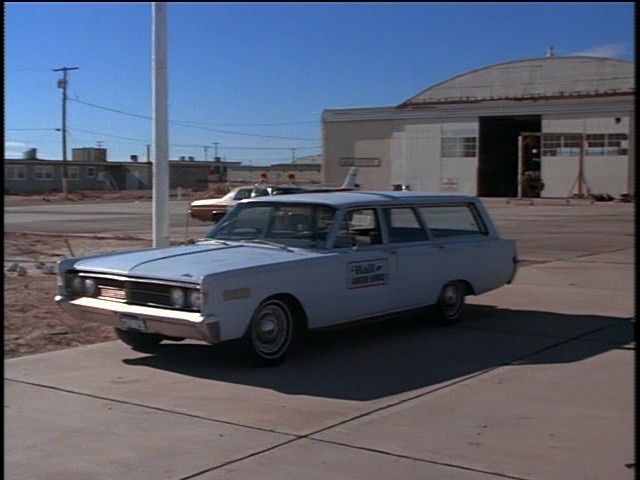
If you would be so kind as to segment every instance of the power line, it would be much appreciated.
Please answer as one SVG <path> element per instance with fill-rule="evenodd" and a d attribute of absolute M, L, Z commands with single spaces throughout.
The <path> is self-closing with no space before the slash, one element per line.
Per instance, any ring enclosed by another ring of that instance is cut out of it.
<path fill-rule="evenodd" d="M 53 131 L 60 130 L 57 128 L 22 128 L 16 129 L 18 128 L 10 129 L 5 129 L 5 131 Z"/>
<path fill-rule="evenodd" d="M 174 121 L 181 125 L 194 127 L 207 126 L 251 126 L 255 127 L 272 126 L 283 126 L 307 124 L 316 124 L 320 122 L 316 121 L 286 122 L 279 123 L 257 124 L 207 124 L 199 122 L 183 121 Z M 70 98 L 69 100 L 96 108 L 134 117 L 146 119 L 151 119 L 151 117 L 132 113 L 99 105 L 81 100 L 77 98 Z"/>
<path fill-rule="evenodd" d="M 225 146 L 225 150 L 293 150 L 289 147 L 229 147 Z M 320 146 L 313 146 L 309 147 L 296 147 L 295 150 L 309 150 L 320 149 Z"/>
<path fill-rule="evenodd" d="M 51 70 L 48 68 L 26 67 L 21 67 L 17 66 L 19 67 L 7 68 L 6 71 L 9 72 L 48 72 Z"/>
<path fill-rule="evenodd" d="M 82 129 L 73 128 L 69 128 L 69 130 L 81 132 L 101 136 L 116 138 L 133 141 L 139 143 L 143 144 L 147 144 L 148 140 L 135 139 L 135 138 L 121 136 L 108 134 L 104 133 L 91 131 Z"/>
<path fill-rule="evenodd" d="M 76 98 L 71 98 L 68 100 L 78 103 L 82 104 L 96 108 L 117 113 L 134 117 L 141 118 L 147 120 L 153 119 L 149 116 L 147 116 L 136 114 L 130 113 L 115 109 L 94 104 L 80 100 Z"/>
<path fill-rule="evenodd" d="M 122 136 L 109 134 L 76 128 L 68 128 L 68 130 L 92 134 L 93 135 L 102 136 L 120 139 L 127 140 L 143 144 L 148 144 L 149 140 L 145 140 Z M 253 147 L 231 146 L 225 146 L 224 150 L 290 150 L 290 147 Z M 202 144 L 173 144 L 172 142 L 171 147 L 186 148 L 202 148 Z M 296 147 L 296 149 L 305 150 L 312 150 L 322 148 L 318 146 L 311 146 L 309 147 Z"/>
<path fill-rule="evenodd" d="M 247 136 L 263 138 L 281 139 L 286 140 L 313 141 L 317 141 L 317 139 L 294 137 L 288 137 L 271 135 L 244 133 L 246 132 L 238 132 L 216 129 L 208 127 L 197 126 L 191 122 L 187 122 L 171 121 L 170 123 L 175 125 L 219 133 L 223 133 L 232 135 Z M 151 120 L 151 117 L 127 112 L 87 102 L 77 99 L 71 98 L 69 100 L 92 107 L 125 115 L 148 120 Z"/>
<path fill-rule="evenodd" d="M 266 138 L 287 140 L 310 141 L 317 141 L 317 139 L 304 138 L 294 137 L 287 137 L 270 135 L 258 134 L 253 134 L 237 132 L 223 130 L 204 127 L 197 127 L 192 125 L 186 124 L 179 122 L 173 121 L 172 124 L 176 125 L 218 133 L 222 133 L 234 135 L 255 137 L 262 138 Z"/>
<path fill-rule="evenodd" d="M 221 127 L 219 126 L 230 127 L 259 127 L 282 126 L 298 125 L 307 124 L 317 124 L 321 122 L 315 120 L 313 121 L 287 122 L 279 123 L 253 124 L 209 124 L 198 122 L 181 122 L 187 124 L 194 126 L 214 126 Z"/>

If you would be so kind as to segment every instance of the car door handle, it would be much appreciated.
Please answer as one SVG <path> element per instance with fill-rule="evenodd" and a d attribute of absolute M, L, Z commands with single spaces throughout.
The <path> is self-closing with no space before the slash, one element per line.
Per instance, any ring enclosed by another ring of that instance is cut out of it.
<path fill-rule="evenodd" d="M 386 253 L 394 255 L 397 254 L 397 249 L 393 248 L 394 249 L 389 249 L 385 250 L 386 252 Z"/>

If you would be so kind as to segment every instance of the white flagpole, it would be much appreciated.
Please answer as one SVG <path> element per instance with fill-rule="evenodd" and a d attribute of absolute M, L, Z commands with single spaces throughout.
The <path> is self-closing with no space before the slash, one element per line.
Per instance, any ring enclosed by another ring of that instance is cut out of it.
<path fill-rule="evenodd" d="M 170 245 L 169 224 L 169 196 L 168 123 L 168 98 L 167 33 L 167 23 L 166 10 L 167 6 L 165 2 L 154 2 L 153 7 L 153 55 L 152 59 L 153 67 L 153 149 L 154 153 L 153 172 L 153 247 L 166 247 Z"/>

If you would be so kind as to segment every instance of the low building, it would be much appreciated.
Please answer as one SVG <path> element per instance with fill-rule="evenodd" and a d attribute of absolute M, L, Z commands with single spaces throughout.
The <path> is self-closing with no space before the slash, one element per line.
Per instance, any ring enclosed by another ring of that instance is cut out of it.
<path fill-rule="evenodd" d="M 90 162 L 77 160 L 65 162 L 58 160 L 32 159 L 4 159 L 4 190 L 6 194 L 61 192 L 64 163 L 66 164 L 69 191 L 88 190 L 109 190 L 113 191 L 132 190 L 144 190 L 152 188 L 152 163 L 94 161 Z M 180 188 L 206 191 L 215 164 L 211 162 L 170 161 L 170 189 Z"/>
<path fill-rule="evenodd" d="M 228 170 L 228 183 L 254 183 L 262 181 L 277 184 L 285 183 L 308 184 L 316 184 L 320 182 L 321 172 L 321 163 L 308 164 L 298 163 L 283 163 L 264 166 L 256 166 L 238 165 L 230 166 Z"/>
<path fill-rule="evenodd" d="M 74 148 L 74 160 L 64 162 L 57 160 L 38 159 L 35 149 L 28 150 L 22 159 L 4 159 L 4 190 L 6 194 L 62 192 L 62 184 L 63 170 L 66 166 L 69 191 L 90 190 L 109 190 L 114 191 L 152 189 L 153 165 L 147 162 L 137 162 L 137 156 L 130 162 L 106 162 L 106 154 L 86 151 L 99 149 L 77 149 L 85 151 L 76 153 Z M 279 164 L 267 166 L 243 166 L 239 162 L 211 161 L 196 161 L 186 158 L 169 162 L 170 189 L 182 188 L 198 191 L 207 190 L 211 184 L 225 183 L 257 183 L 263 179 L 272 183 L 319 183 L 321 164 Z M 89 162 L 85 158 L 99 158 Z"/>
<path fill-rule="evenodd" d="M 107 149 L 101 148 L 87 147 L 89 148 L 76 148 L 72 149 L 72 161 L 93 162 L 107 162 Z"/>

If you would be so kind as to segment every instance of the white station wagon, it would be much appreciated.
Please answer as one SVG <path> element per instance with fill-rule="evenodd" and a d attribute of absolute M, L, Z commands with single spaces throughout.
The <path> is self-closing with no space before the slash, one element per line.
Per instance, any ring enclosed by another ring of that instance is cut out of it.
<path fill-rule="evenodd" d="M 240 202 L 203 239 L 189 245 L 66 259 L 59 262 L 57 303 L 74 317 L 115 327 L 118 338 L 138 351 L 150 351 L 163 340 L 195 339 L 214 344 L 237 339 L 245 353 L 260 364 L 281 363 L 302 332 L 428 306 L 435 312 L 427 319 L 447 326 L 460 320 L 466 295 L 478 295 L 512 282 L 518 265 L 515 241 L 501 238 L 480 200 L 473 196 L 430 194 L 415 192 L 334 192 L 265 197 Z"/>

